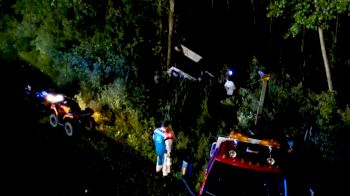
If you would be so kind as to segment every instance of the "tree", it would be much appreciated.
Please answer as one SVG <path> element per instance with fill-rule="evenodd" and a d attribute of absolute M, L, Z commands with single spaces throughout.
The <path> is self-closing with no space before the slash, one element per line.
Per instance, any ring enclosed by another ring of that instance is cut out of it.
<path fill-rule="evenodd" d="M 285 17 L 291 17 L 292 20 L 287 37 L 291 36 L 295 37 L 297 35 L 301 32 L 303 28 L 314 30 L 318 30 L 318 33 L 323 60 L 326 74 L 327 78 L 328 88 L 329 91 L 333 91 L 333 86 L 331 76 L 330 67 L 328 59 L 326 50 L 326 46 L 324 36 L 324 30 L 328 29 L 332 21 L 336 19 L 338 14 L 349 14 L 350 8 L 350 0 L 327 1 L 329 0 L 305 0 L 301 1 L 297 0 L 275 0 L 270 3 L 268 10 L 268 17 L 274 17 L 278 18 Z"/>
<path fill-rule="evenodd" d="M 168 44 L 167 59 L 167 67 L 169 67 L 171 62 L 171 56 L 172 42 L 172 38 L 174 22 L 174 12 L 175 4 L 175 0 L 169 0 L 169 20 L 168 18 L 169 24 L 168 40 Z"/>

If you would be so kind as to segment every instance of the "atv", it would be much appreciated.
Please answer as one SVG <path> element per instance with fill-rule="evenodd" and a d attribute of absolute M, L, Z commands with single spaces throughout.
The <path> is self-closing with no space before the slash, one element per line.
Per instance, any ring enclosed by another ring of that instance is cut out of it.
<path fill-rule="evenodd" d="M 67 136 L 72 136 L 76 129 L 84 129 L 91 132 L 95 127 L 95 122 L 93 117 L 94 111 L 89 107 L 83 110 L 80 107 L 76 100 L 65 96 L 62 101 L 52 103 L 50 109 L 51 109 L 51 113 L 49 116 L 50 125 L 53 127 L 63 126 L 65 132 Z"/>

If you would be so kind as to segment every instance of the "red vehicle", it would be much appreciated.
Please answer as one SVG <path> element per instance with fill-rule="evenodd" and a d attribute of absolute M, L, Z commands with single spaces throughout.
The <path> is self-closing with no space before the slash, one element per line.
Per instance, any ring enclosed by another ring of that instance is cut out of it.
<path fill-rule="evenodd" d="M 287 182 L 280 166 L 280 144 L 273 140 L 264 140 L 256 139 L 237 133 L 232 133 L 227 137 L 219 137 L 217 141 L 213 143 L 210 152 L 210 159 L 207 166 L 202 184 L 200 189 L 198 195 L 244 195 L 275 196 L 287 196 Z"/>
<path fill-rule="evenodd" d="M 52 99 L 56 99 L 58 101 L 53 101 L 51 105 L 51 113 L 49 117 L 50 121 L 50 124 L 52 127 L 63 126 L 66 134 L 69 136 L 73 136 L 73 134 L 77 128 L 81 128 L 85 129 L 89 131 L 95 128 L 95 122 L 92 116 L 94 112 L 91 108 L 86 108 L 85 110 L 81 110 L 80 106 L 78 104 L 75 100 L 71 98 L 65 97 L 61 95 L 61 97 L 52 97 Z"/>

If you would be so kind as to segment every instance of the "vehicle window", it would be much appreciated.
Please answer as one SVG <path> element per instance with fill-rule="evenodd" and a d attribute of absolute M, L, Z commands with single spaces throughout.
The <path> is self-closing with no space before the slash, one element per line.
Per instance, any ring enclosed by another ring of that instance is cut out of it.
<path fill-rule="evenodd" d="M 216 161 L 213 166 L 208 176 L 203 195 L 228 195 L 246 196 L 250 195 L 269 196 L 277 196 L 284 195 L 284 180 L 283 176 L 279 174 L 259 171 L 245 169 L 229 165 Z"/>

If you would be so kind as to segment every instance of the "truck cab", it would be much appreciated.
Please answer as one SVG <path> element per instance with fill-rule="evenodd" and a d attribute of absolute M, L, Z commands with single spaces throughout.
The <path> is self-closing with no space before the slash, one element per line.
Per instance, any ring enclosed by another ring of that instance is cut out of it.
<path fill-rule="evenodd" d="M 239 133 L 231 132 L 229 136 L 218 137 L 217 141 L 212 144 L 210 152 L 210 157 L 198 195 L 252 195 L 287 196 L 287 180 L 281 167 L 281 150 L 280 145 L 277 141 L 270 139 L 256 139 Z"/>

